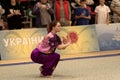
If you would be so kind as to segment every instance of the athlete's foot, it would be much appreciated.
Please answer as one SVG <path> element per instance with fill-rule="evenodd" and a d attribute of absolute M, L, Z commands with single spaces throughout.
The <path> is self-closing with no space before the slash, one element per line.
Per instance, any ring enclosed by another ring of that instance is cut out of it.
<path fill-rule="evenodd" d="M 54 76 L 52 75 L 43 75 L 41 72 L 43 71 L 42 67 L 39 67 L 40 73 L 40 77 L 44 77 L 51 78 Z"/>
<path fill-rule="evenodd" d="M 46 75 L 40 74 L 40 77 L 52 78 L 54 76 L 52 75 Z"/>

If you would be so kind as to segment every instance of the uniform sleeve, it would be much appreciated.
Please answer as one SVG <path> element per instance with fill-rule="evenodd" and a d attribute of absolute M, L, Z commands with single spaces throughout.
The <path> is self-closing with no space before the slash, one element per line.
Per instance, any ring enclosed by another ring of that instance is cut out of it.
<path fill-rule="evenodd" d="M 59 36 L 57 36 L 58 38 L 57 39 L 58 45 L 62 44 L 62 42 Z"/>
<path fill-rule="evenodd" d="M 56 47 L 62 43 L 60 37 L 56 35 L 54 35 L 54 37 L 49 39 L 49 45 L 52 47 Z"/>

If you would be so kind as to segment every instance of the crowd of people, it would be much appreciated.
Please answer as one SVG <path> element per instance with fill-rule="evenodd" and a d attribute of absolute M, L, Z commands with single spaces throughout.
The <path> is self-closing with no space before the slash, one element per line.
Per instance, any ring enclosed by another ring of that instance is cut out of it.
<path fill-rule="evenodd" d="M 31 15 L 34 15 L 35 17 L 35 27 L 38 28 L 47 28 L 47 30 L 48 34 L 45 35 L 43 39 L 31 53 L 31 55 L 30 55 L 33 62 L 38 63 L 43 65 L 39 67 L 40 72 L 40 76 L 43 77 L 52 77 L 54 71 L 60 59 L 60 54 L 56 53 L 56 49 L 63 50 L 61 49 L 65 49 L 72 43 L 70 37 L 71 36 L 62 37 L 62 40 L 57 34 L 57 32 L 60 32 L 60 27 L 67 26 L 71 26 L 97 24 L 108 24 L 112 22 L 117 23 L 119 23 L 120 21 L 120 0 L 111 0 L 110 3 L 106 3 L 106 1 L 104 0 L 99 0 L 99 2 L 94 0 L 39 0 L 31 7 L 28 8 L 31 9 Z M 23 8 L 21 2 L 20 4 L 19 0 L 7 0 L 9 1 L 9 5 L 6 6 L 8 7 L 3 6 L 3 4 L 0 5 L 0 28 L 1 30 L 8 29 L 8 30 L 21 29 L 23 25 L 22 24 L 22 17 L 25 16 L 24 12 L 25 12 Z M 109 15 L 112 15 L 112 18 L 111 16 Z"/>
<path fill-rule="evenodd" d="M 48 24 L 55 20 L 60 21 L 62 27 L 63 26 L 71 26 L 82 25 L 99 24 L 120 23 L 120 0 L 98 0 L 100 1 L 94 0 L 36 0 L 36 2 L 33 2 L 35 3 L 31 5 L 29 4 L 26 9 L 23 9 L 23 5 L 24 6 L 20 1 L 22 0 L 8 0 L 8 5 L 5 4 L 0 1 L 0 28 L 1 30 L 8 29 L 8 30 L 19 29 L 23 28 L 22 19 L 25 15 L 24 11 L 28 9 L 32 10 L 31 11 L 31 14 L 35 16 L 35 21 L 34 19 L 32 23 L 35 24 L 33 27 L 40 28 L 46 27 Z M 30 0 L 28 0 L 29 3 Z"/>

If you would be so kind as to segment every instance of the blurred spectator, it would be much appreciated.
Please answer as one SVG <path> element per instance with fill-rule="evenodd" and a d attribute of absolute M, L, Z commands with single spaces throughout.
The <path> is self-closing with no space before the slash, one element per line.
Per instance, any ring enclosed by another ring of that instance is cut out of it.
<path fill-rule="evenodd" d="M 74 13 L 76 8 L 80 6 L 80 0 L 72 0 L 70 1 L 71 9 L 71 25 L 74 26 L 76 24 L 74 24 L 76 20 L 75 21 L 75 17 Z"/>
<path fill-rule="evenodd" d="M 94 1 L 92 0 L 86 0 L 86 7 L 89 11 L 91 16 L 91 18 L 89 22 L 89 24 L 94 24 L 95 22 L 95 18 L 94 5 Z"/>
<path fill-rule="evenodd" d="M 99 1 L 100 0 L 92 0 L 94 1 L 93 10 L 95 10 L 96 6 L 98 6 L 100 4 Z"/>
<path fill-rule="evenodd" d="M 5 28 L 5 27 L 3 23 L 3 18 L 2 17 L 5 11 L 0 4 L 0 30 L 6 29 Z"/>
<path fill-rule="evenodd" d="M 34 5 L 32 14 L 36 16 L 36 27 L 39 27 L 37 28 L 42 27 L 47 27 L 47 24 L 51 23 L 52 19 L 51 18 L 51 14 L 54 14 L 53 10 L 49 3 L 48 4 L 47 0 L 41 0 Z"/>
<path fill-rule="evenodd" d="M 21 7 L 21 4 L 20 6 L 16 0 L 10 0 L 10 3 L 8 8 L 6 8 L 5 12 L 6 18 L 7 16 L 8 29 L 10 30 L 17 29 L 21 29 L 22 27 L 22 17 L 21 19 L 23 12 L 23 11 Z"/>
<path fill-rule="evenodd" d="M 48 0 L 48 2 L 50 5 L 53 10 L 54 8 L 54 2 L 56 1 L 52 0 Z M 51 18 L 53 22 L 54 19 L 54 14 L 51 14 Z"/>
<path fill-rule="evenodd" d="M 71 9 L 75 9 L 75 8 L 79 7 L 80 3 L 80 0 L 72 0 L 70 1 Z"/>
<path fill-rule="evenodd" d="M 85 8 L 87 8 L 90 14 L 91 18 L 89 21 L 89 24 L 94 24 L 95 22 L 95 13 L 92 6 L 94 5 L 94 1 L 92 0 L 86 0 Z M 73 0 L 75 1 L 71 2 L 72 12 L 72 16 L 71 21 L 72 19 L 72 25 L 74 25 L 75 18 L 74 17 L 74 12 L 77 7 L 80 7 L 80 0 Z"/>
<path fill-rule="evenodd" d="M 113 12 L 113 22 L 118 23 L 120 22 L 120 0 L 112 0 L 111 5 L 111 9 Z"/>
<path fill-rule="evenodd" d="M 69 2 L 66 0 L 56 0 L 55 3 L 54 9 L 55 11 L 55 20 L 61 21 L 60 22 L 62 26 L 67 26 L 71 25 L 71 10 Z"/>
<path fill-rule="evenodd" d="M 76 25 L 88 25 L 89 23 L 90 18 L 91 19 L 90 13 L 86 7 L 85 8 L 86 2 L 86 0 L 81 0 L 80 3 L 80 7 L 76 8 L 75 12 L 74 15 L 75 13 Z"/>
<path fill-rule="evenodd" d="M 88 10 L 91 16 L 91 18 L 89 22 L 89 24 L 94 24 L 95 22 L 95 14 L 96 14 L 93 10 L 92 12 L 92 8 L 90 6 L 86 6 L 86 7 Z"/>
<path fill-rule="evenodd" d="M 89 5 L 93 5 L 94 3 L 94 1 L 92 0 L 86 0 L 86 4 Z"/>
<path fill-rule="evenodd" d="M 95 21 L 96 24 L 107 24 L 111 21 L 110 20 L 109 18 L 110 18 L 109 14 L 110 12 L 110 8 L 109 7 L 105 5 L 105 0 L 99 0 L 100 3 L 97 7 L 96 5 L 95 12 L 96 12 Z"/>

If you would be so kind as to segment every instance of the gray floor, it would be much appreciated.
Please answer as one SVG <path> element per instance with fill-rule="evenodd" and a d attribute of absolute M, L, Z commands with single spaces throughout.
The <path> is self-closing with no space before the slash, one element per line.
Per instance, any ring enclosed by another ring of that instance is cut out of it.
<path fill-rule="evenodd" d="M 119 55 L 117 56 L 102 57 L 94 58 L 90 58 L 80 59 L 70 60 L 60 61 L 55 71 L 54 72 L 53 77 L 51 78 L 47 78 L 39 77 L 39 71 L 38 69 L 40 65 L 38 64 L 33 63 L 29 64 L 18 65 L 6 66 L 0 66 L 0 80 L 120 80 L 119 75 L 120 77 L 120 57 Z"/>

